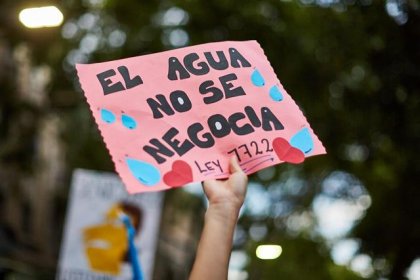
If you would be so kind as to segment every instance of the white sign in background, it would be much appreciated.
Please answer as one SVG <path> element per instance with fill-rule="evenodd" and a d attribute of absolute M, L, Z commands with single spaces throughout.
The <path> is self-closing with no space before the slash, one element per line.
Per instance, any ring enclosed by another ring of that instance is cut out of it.
<path fill-rule="evenodd" d="M 86 254 L 83 233 L 85 229 L 103 223 L 107 213 L 113 206 L 121 202 L 136 205 L 142 212 L 142 218 L 141 229 L 135 240 L 136 246 L 138 250 L 143 273 L 144 280 L 152 279 L 153 269 L 163 202 L 163 192 L 158 192 L 130 195 L 126 192 L 125 188 L 117 174 L 78 169 L 74 172 L 73 177 L 61 250 L 60 255 L 57 279 L 61 280 L 74 279 L 128 280 L 133 278 L 130 264 L 122 262 L 120 272 L 116 275 L 99 273 L 91 268 Z"/>

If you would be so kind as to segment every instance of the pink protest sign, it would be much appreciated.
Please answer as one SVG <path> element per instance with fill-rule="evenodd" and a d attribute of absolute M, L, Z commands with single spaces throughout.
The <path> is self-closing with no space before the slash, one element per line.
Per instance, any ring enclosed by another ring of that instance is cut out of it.
<path fill-rule="evenodd" d="M 130 193 L 164 190 L 193 182 L 213 178 L 225 178 L 229 176 L 228 163 L 230 157 L 237 156 L 243 170 L 249 174 L 273 165 L 285 162 L 297 164 L 303 162 L 306 157 L 325 153 L 325 149 L 312 130 L 298 107 L 282 86 L 259 44 L 255 41 L 240 42 L 223 42 L 200 45 L 137 57 L 87 65 L 76 65 L 79 79 L 95 119 L 118 172 Z"/>

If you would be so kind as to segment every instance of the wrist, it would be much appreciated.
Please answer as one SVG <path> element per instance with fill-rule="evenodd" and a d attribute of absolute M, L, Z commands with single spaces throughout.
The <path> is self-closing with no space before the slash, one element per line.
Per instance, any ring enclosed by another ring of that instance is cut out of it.
<path fill-rule="evenodd" d="M 205 215 L 205 219 L 208 220 L 216 220 L 220 221 L 224 223 L 232 223 L 236 224 L 239 214 L 240 207 L 234 204 L 228 203 L 210 203 Z"/>

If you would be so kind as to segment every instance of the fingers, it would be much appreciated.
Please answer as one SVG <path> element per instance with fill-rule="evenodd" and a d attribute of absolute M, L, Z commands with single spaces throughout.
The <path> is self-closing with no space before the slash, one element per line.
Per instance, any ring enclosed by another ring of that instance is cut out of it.
<path fill-rule="evenodd" d="M 240 166 L 238 160 L 236 156 L 232 156 L 234 157 L 231 157 L 230 162 L 229 169 L 230 167 L 230 173 L 232 174 L 238 172 L 243 172 L 243 171 Z"/>
<path fill-rule="evenodd" d="M 206 188 L 210 187 L 217 183 L 217 180 L 215 179 L 208 179 L 203 182 L 203 187 Z"/>
<path fill-rule="evenodd" d="M 203 182 L 203 188 L 204 192 L 208 198 L 209 192 L 211 192 L 213 187 L 217 182 L 217 180 L 215 179 L 208 179 Z"/>

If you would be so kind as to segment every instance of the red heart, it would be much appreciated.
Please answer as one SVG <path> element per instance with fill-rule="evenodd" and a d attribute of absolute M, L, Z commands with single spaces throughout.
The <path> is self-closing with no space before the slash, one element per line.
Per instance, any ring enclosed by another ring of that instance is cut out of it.
<path fill-rule="evenodd" d="M 305 157 L 304 153 L 300 150 L 291 146 L 288 141 L 283 138 L 279 137 L 280 138 L 275 138 L 273 141 L 273 147 L 279 159 L 285 162 L 296 164 L 302 163 L 305 159 Z"/>
<path fill-rule="evenodd" d="M 178 160 L 173 162 L 172 166 L 172 170 L 168 171 L 164 176 L 163 179 L 166 184 L 170 186 L 175 187 L 182 186 L 188 183 L 193 181 L 193 177 L 192 170 L 188 163 L 185 162 L 181 160 Z"/>

